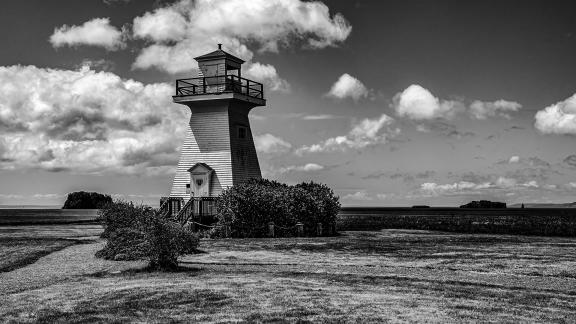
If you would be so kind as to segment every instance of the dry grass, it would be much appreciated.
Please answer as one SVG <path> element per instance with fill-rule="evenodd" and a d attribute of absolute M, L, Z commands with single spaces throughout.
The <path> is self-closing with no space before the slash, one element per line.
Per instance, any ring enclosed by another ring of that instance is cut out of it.
<path fill-rule="evenodd" d="M 102 266 L 92 266 L 93 272 L 70 273 L 66 280 L 49 280 L 30 289 L 24 289 L 0 295 L 0 317 L 7 322 L 227 322 L 380 322 L 384 321 L 453 322 L 576 322 L 576 239 L 485 235 L 450 234 L 418 231 L 387 230 L 380 232 L 348 232 L 337 238 L 224 240 L 203 240 L 201 246 L 208 253 L 184 258 L 181 271 L 170 273 L 148 272 L 135 263 L 130 270 L 120 271 Z M 97 250 L 98 244 L 69 247 L 27 267 L 10 272 L 14 275 L 41 266 L 43 270 L 53 262 L 68 258 L 72 250 Z M 85 263 L 98 261 L 86 254 Z"/>

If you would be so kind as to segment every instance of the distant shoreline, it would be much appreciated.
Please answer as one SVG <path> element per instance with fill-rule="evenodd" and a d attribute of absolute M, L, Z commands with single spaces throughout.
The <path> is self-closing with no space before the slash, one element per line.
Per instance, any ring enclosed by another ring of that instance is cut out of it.
<path fill-rule="evenodd" d="M 0 209 L 60 209 L 63 207 L 60 205 L 0 205 Z"/>
<path fill-rule="evenodd" d="M 72 223 L 87 223 L 96 221 L 98 214 L 98 209 L 72 209 L 50 208 L 36 208 L 39 206 L 30 206 L 30 208 L 4 208 L 0 209 L 0 225 L 32 225 L 36 224 L 41 225 L 48 225 Z"/>

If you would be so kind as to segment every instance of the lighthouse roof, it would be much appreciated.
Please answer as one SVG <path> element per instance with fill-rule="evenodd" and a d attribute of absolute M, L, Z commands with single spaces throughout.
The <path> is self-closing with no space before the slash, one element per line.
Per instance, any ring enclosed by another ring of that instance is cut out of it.
<path fill-rule="evenodd" d="M 201 61 L 205 61 L 224 58 L 233 61 L 235 61 L 240 64 L 244 63 L 245 61 L 229 53 L 228 53 L 221 49 L 216 50 L 210 53 L 195 57 L 195 60 L 199 62 Z"/>

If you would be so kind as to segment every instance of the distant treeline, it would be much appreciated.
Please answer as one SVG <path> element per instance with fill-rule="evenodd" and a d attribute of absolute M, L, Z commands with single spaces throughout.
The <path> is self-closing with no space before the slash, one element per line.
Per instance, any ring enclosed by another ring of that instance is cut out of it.
<path fill-rule="evenodd" d="M 504 209 L 488 208 L 428 208 L 424 209 L 404 208 L 379 208 L 343 207 L 339 213 L 337 223 L 339 231 L 370 231 L 384 229 L 408 229 L 474 233 L 507 234 L 576 237 L 576 209 L 572 208 L 508 208 Z"/>
<path fill-rule="evenodd" d="M 102 208 L 106 204 L 112 203 L 112 199 L 110 195 L 107 195 L 94 192 L 87 192 L 81 191 L 79 192 L 75 192 L 68 194 L 67 200 L 65 202 L 62 209 L 98 209 Z"/>

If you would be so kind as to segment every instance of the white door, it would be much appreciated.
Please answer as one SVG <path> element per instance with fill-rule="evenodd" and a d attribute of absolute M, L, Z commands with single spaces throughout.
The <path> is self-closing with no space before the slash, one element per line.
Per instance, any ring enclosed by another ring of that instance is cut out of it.
<path fill-rule="evenodd" d="M 192 179 L 192 185 L 194 189 L 193 192 L 194 192 L 194 196 L 199 197 L 205 197 L 209 196 L 209 188 L 208 173 L 204 174 L 193 174 Z"/>

